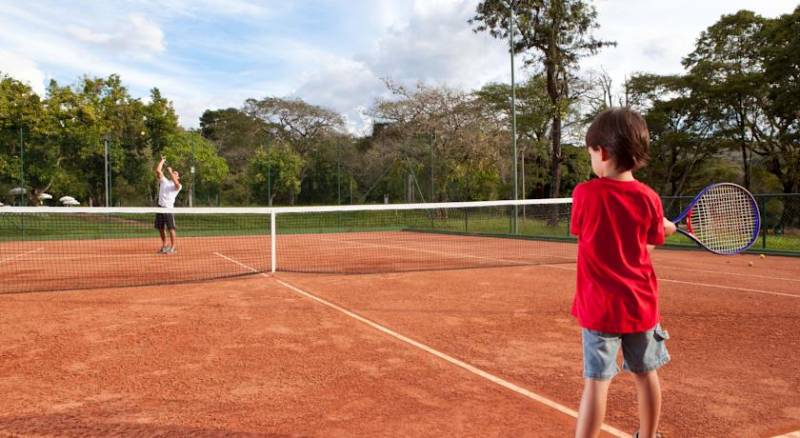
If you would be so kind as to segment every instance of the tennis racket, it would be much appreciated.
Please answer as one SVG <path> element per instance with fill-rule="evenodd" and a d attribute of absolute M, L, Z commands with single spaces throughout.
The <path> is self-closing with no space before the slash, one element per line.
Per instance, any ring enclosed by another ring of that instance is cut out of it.
<path fill-rule="evenodd" d="M 715 254 L 732 255 L 740 253 L 746 250 L 756 242 L 760 229 L 760 216 L 757 204 L 751 193 L 741 186 L 730 183 L 717 183 L 705 187 L 679 216 L 672 221 L 678 226 L 677 231 L 691 239 L 705 249 Z"/>

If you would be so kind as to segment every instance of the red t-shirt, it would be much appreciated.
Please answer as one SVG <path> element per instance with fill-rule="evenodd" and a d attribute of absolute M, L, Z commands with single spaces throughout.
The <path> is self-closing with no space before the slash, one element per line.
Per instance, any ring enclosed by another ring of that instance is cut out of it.
<path fill-rule="evenodd" d="M 604 178 L 599 178 L 578 185 L 573 192 L 573 202 L 570 231 L 578 237 L 577 286 L 572 308 L 572 313 L 582 327 L 607 333 L 635 333 L 652 329 L 660 320 L 658 304 L 658 284 L 647 248 L 647 244 L 660 245 L 664 243 L 663 210 L 660 198 L 650 187 L 638 181 L 621 181 Z"/>

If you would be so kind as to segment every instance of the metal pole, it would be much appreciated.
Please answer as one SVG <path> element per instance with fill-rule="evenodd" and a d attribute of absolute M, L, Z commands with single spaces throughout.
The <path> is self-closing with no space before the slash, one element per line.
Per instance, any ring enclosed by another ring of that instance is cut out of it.
<path fill-rule="evenodd" d="M 277 247 L 276 243 L 277 239 L 276 226 L 276 214 L 274 211 L 270 213 L 270 247 L 271 271 L 272 273 L 276 272 L 277 264 Z"/>
<path fill-rule="evenodd" d="M 271 180 L 271 147 L 268 139 L 267 144 L 267 154 L 268 186 L 268 206 L 272 206 Z"/>
<path fill-rule="evenodd" d="M 108 207 L 110 206 L 108 181 L 108 140 L 107 135 L 104 139 L 104 177 L 105 199 L 105 206 Z"/>
<path fill-rule="evenodd" d="M 341 205 L 341 146 L 340 141 L 337 141 L 337 205 Z"/>
<path fill-rule="evenodd" d="M 430 172 L 430 176 L 431 182 L 430 180 L 431 189 L 430 202 L 435 202 L 435 186 L 434 163 L 434 151 L 435 135 L 435 131 L 432 136 L 430 147 L 430 165 L 431 167 Z"/>
<path fill-rule="evenodd" d="M 24 206 L 24 199 L 26 192 L 24 173 L 24 148 L 22 127 L 21 126 L 18 128 L 19 136 L 20 158 L 20 186 L 23 190 L 20 194 L 20 206 Z"/>
<path fill-rule="evenodd" d="M 512 130 L 513 160 L 513 176 L 514 180 L 513 191 L 513 196 L 514 200 L 518 200 L 518 160 L 516 130 L 516 104 L 515 87 L 514 48 L 514 28 L 513 24 L 514 18 L 514 2 L 511 0 L 509 2 L 509 42 L 510 52 L 511 74 L 511 94 Z M 514 204 L 514 219 L 512 223 L 512 231 L 515 235 L 517 232 L 518 206 Z"/>
<path fill-rule="evenodd" d="M 191 177 L 191 183 L 189 197 L 189 207 L 193 207 L 193 200 L 195 192 L 195 185 L 196 181 L 195 172 L 195 145 L 193 140 L 191 147 L 191 165 L 190 169 Z"/>

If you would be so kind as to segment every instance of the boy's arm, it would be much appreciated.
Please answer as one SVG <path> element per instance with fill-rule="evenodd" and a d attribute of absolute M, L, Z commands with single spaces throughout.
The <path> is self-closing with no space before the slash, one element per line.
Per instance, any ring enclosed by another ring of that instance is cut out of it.
<path fill-rule="evenodd" d="M 668 237 L 672 235 L 676 232 L 677 228 L 677 226 L 672 222 L 665 217 L 663 219 L 664 229 L 664 233 L 666 237 Z"/>
<path fill-rule="evenodd" d="M 161 159 L 158 164 L 155 170 L 159 181 L 164 177 L 164 175 L 162 171 L 163 166 L 166 160 L 164 156 L 161 156 Z"/>
<path fill-rule="evenodd" d="M 671 236 L 675 233 L 677 229 L 676 225 L 669 220 L 664 216 L 663 221 L 664 233 L 665 237 Z M 647 244 L 647 250 L 650 254 L 655 249 L 655 245 Z"/>

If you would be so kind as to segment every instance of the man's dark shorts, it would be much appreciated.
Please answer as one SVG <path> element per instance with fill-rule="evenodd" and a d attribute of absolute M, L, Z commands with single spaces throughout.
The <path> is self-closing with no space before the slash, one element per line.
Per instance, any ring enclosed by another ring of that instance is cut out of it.
<path fill-rule="evenodd" d="M 155 222 L 154 226 L 156 229 L 161 230 L 165 228 L 174 230 L 176 227 L 175 222 L 175 218 L 174 214 L 166 213 L 157 213 L 155 218 Z"/>

